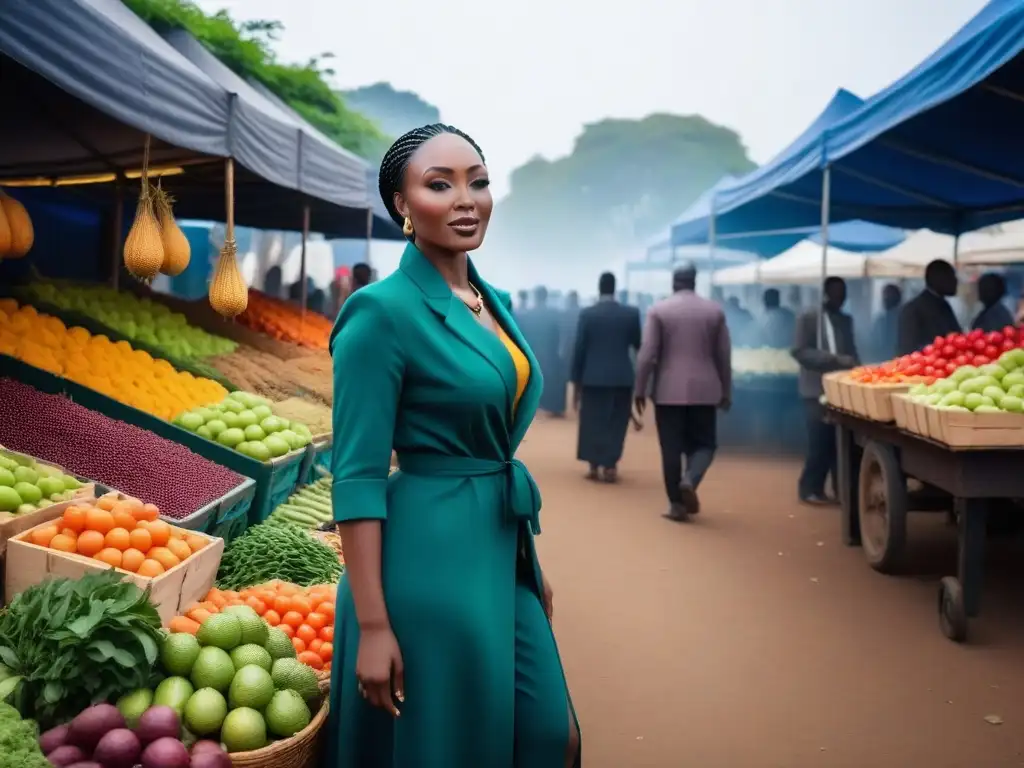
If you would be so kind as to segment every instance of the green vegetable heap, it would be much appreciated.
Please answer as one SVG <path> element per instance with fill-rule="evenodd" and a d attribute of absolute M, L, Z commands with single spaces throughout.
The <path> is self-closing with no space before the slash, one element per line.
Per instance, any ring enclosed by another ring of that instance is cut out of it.
<path fill-rule="evenodd" d="M 23 720 L 17 710 L 7 704 L 0 702 L 0 768 L 53 768 L 50 762 L 43 756 L 38 743 L 38 731 L 35 723 L 30 720 Z"/>
<path fill-rule="evenodd" d="M 302 488 L 274 510 L 265 524 L 293 526 L 306 529 L 315 529 L 326 523 L 333 523 L 333 511 L 331 497 L 332 478 L 328 476 Z"/>
<path fill-rule="evenodd" d="M 0 662 L 8 668 L 8 676 L 0 682 L 0 701 L 10 701 L 24 717 L 34 717 L 44 729 L 67 721 L 92 704 L 110 700 L 128 691 L 151 685 L 161 636 L 159 615 L 145 592 L 110 570 L 86 575 L 79 580 L 57 579 L 44 581 L 20 594 L 0 613 Z"/>
<path fill-rule="evenodd" d="M 339 579 L 343 569 L 336 552 L 298 527 L 276 524 L 261 524 L 252 528 L 244 535 L 227 546 L 221 560 L 217 584 L 220 589 L 238 590 L 275 580 L 285 581 L 301 586 L 336 583 Z"/>

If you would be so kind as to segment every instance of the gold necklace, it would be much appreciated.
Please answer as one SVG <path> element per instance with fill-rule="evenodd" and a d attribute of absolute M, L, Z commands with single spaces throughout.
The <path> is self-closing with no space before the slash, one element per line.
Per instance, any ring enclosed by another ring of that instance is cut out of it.
<path fill-rule="evenodd" d="M 469 287 L 473 292 L 475 296 L 475 302 L 472 304 L 464 299 L 462 299 L 464 304 L 476 315 L 479 316 L 482 312 L 484 303 L 482 295 L 478 289 L 471 283 L 469 283 Z"/>

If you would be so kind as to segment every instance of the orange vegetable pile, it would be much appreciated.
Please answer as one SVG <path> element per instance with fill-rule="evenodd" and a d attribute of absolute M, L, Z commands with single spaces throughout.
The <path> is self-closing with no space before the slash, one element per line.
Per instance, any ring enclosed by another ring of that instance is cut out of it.
<path fill-rule="evenodd" d="M 271 626 L 282 630 L 291 640 L 299 661 L 319 671 L 330 671 L 333 652 L 335 602 L 335 585 L 321 585 L 305 588 L 283 582 L 272 582 L 238 592 L 225 590 L 211 589 L 204 600 L 188 609 L 184 615 L 172 619 L 168 628 L 173 632 L 197 633 L 203 621 L 227 607 L 245 605 L 251 607 Z"/>
<path fill-rule="evenodd" d="M 270 336 L 275 339 L 314 349 L 325 350 L 329 349 L 329 338 L 332 328 L 332 322 L 322 315 L 308 310 L 304 317 L 299 307 L 278 299 L 273 298 L 254 290 L 250 290 L 247 308 L 237 317 L 237 321 L 245 326 Z"/>
<path fill-rule="evenodd" d="M 107 495 L 91 503 L 79 503 L 68 506 L 60 517 L 50 523 L 31 530 L 27 539 L 38 546 L 90 558 L 130 573 L 152 578 L 159 576 L 182 562 L 209 544 L 206 538 L 172 526 L 159 519 L 159 509 L 154 505 Z"/>

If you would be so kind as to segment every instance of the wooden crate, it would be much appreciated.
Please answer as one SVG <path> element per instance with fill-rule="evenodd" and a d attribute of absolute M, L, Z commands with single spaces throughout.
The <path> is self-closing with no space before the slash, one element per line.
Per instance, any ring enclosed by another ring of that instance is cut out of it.
<path fill-rule="evenodd" d="M 910 431 L 908 426 L 909 410 L 909 405 L 906 394 L 897 393 L 892 395 L 891 400 L 891 405 L 893 413 L 893 420 L 898 428 Z"/>
<path fill-rule="evenodd" d="M 823 375 L 822 380 L 824 393 L 829 404 L 835 407 L 843 408 L 840 380 L 847 373 L 844 371 L 835 371 Z"/>
<path fill-rule="evenodd" d="M 927 405 L 928 435 L 933 439 L 955 448 L 1013 448 L 1024 447 L 1024 415 L 1009 413 L 974 413 L 966 411 L 935 408 Z"/>
<path fill-rule="evenodd" d="M 213 585 L 224 548 L 224 539 L 210 537 L 190 530 L 190 534 L 207 538 L 210 544 L 158 577 L 150 578 L 117 569 L 124 579 L 131 581 L 143 589 L 151 588 L 151 600 L 156 607 L 164 626 L 194 603 L 201 601 Z M 33 528 L 9 540 L 6 561 L 4 595 L 7 603 L 26 589 L 49 578 L 80 578 L 89 572 L 110 569 L 108 565 L 82 555 L 65 553 L 33 544 L 30 539 Z"/>

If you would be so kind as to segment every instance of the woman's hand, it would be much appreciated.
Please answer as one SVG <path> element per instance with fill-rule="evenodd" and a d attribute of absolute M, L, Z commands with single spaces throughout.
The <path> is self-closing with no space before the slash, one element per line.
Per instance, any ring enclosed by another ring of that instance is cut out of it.
<path fill-rule="evenodd" d="M 401 714 L 395 704 L 396 699 L 399 703 L 404 702 L 404 666 L 397 640 L 390 627 L 362 629 L 360 637 L 356 665 L 356 674 L 361 695 L 373 705 L 388 711 L 395 718 Z"/>
<path fill-rule="evenodd" d="M 542 598 L 544 610 L 549 620 L 549 622 L 553 620 L 553 590 L 546 576 L 542 572 Z"/>

